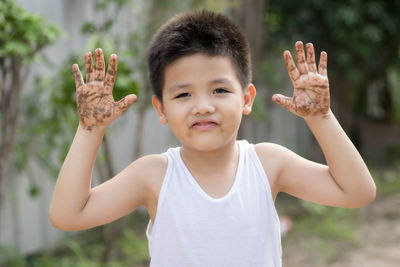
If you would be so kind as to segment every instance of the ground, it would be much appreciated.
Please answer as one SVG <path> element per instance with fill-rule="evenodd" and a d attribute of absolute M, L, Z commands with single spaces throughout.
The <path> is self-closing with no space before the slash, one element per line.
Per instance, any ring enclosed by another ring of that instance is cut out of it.
<path fill-rule="evenodd" d="M 309 232 L 305 233 L 301 230 L 296 233 L 296 226 L 283 240 L 283 266 L 305 266 L 358 267 L 389 267 L 400 266 L 400 192 L 383 198 L 378 198 L 366 207 L 360 210 L 358 216 L 357 223 L 352 226 L 354 233 L 351 238 L 342 241 L 337 239 L 327 241 L 317 235 L 313 236 Z"/>

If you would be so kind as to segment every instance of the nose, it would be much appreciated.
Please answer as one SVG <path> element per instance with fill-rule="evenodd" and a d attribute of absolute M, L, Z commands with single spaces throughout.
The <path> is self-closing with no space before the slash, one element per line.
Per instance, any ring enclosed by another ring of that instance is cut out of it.
<path fill-rule="evenodd" d="M 207 97 L 203 96 L 202 97 L 198 96 L 195 100 L 195 102 L 192 110 L 192 114 L 195 115 L 202 115 L 215 112 L 215 107 L 213 103 Z"/>

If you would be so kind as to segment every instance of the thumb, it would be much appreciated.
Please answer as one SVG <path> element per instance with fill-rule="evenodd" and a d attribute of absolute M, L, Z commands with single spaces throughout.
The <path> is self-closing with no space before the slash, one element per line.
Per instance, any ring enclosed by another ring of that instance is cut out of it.
<path fill-rule="evenodd" d="M 115 114 L 120 115 L 132 104 L 137 100 L 137 96 L 133 94 L 131 94 L 124 97 L 124 98 L 115 103 L 116 109 L 116 110 Z"/>
<path fill-rule="evenodd" d="M 294 108 L 293 98 L 292 97 L 288 97 L 280 94 L 275 94 L 272 96 L 272 100 L 276 103 L 290 110 L 293 110 Z"/>

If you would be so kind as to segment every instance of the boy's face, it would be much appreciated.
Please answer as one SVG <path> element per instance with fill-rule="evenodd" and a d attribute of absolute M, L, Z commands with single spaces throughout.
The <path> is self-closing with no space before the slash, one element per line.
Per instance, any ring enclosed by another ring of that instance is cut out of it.
<path fill-rule="evenodd" d="M 163 90 L 163 98 L 162 103 L 153 95 L 153 105 L 159 114 L 161 123 L 169 123 L 171 130 L 180 141 L 183 147 L 203 151 L 209 151 L 217 149 L 225 144 L 236 140 L 237 133 L 243 114 L 250 114 L 256 90 L 252 84 L 243 91 L 229 58 L 210 56 L 198 53 L 180 58 L 170 64 L 166 69 Z"/>

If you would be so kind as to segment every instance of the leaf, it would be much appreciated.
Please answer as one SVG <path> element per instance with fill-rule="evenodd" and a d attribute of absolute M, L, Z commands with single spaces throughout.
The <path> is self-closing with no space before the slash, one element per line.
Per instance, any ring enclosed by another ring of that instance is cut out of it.
<path fill-rule="evenodd" d="M 14 1 L 8 1 L 0 6 L 1 13 L 0 18 L 0 32 L 3 32 L 0 36 L 0 43 L 1 47 L 0 52 L 0 56 L 11 56 L 18 55 L 24 57 L 26 62 L 31 62 L 34 55 L 36 53 L 42 48 L 54 42 L 60 34 L 60 32 L 54 24 L 44 22 L 43 17 L 29 12 L 16 5 Z"/>
<path fill-rule="evenodd" d="M 382 39 L 382 32 L 379 28 L 374 25 L 370 25 L 372 24 L 365 26 L 363 30 L 363 34 L 366 39 L 371 42 L 376 43 L 380 42 Z"/>
<path fill-rule="evenodd" d="M 95 9 L 98 10 L 104 10 L 106 9 L 108 5 L 108 1 L 104 1 L 105 0 L 101 1 L 97 1 L 95 4 Z"/>
<path fill-rule="evenodd" d="M 107 31 L 112 27 L 114 20 L 115 19 L 108 19 L 108 21 L 107 19 L 103 25 L 102 30 L 103 31 Z"/>
<path fill-rule="evenodd" d="M 89 22 L 85 23 L 84 23 L 81 28 L 81 33 L 84 34 L 91 34 L 95 32 L 96 30 L 96 28 L 94 24 Z"/>
<path fill-rule="evenodd" d="M 32 197 L 37 197 L 40 193 L 41 190 L 40 189 L 36 184 L 32 184 L 29 189 L 29 195 Z"/>

